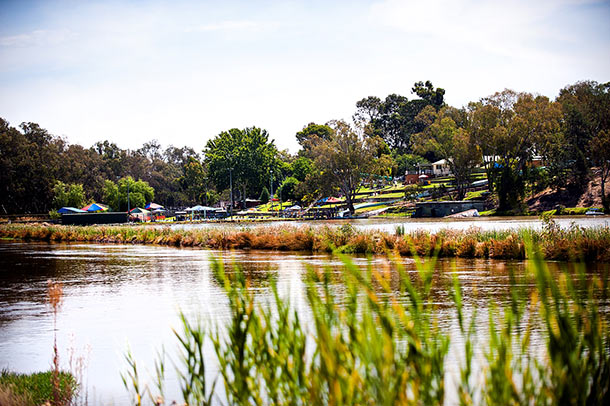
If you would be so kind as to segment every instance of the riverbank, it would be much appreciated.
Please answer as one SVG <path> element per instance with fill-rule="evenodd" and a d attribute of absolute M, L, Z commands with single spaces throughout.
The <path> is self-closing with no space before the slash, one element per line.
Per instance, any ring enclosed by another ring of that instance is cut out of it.
<path fill-rule="evenodd" d="M 528 228 L 484 231 L 474 228 L 463 230 L 444 229 L 436 232 L 418 231 L 407 231 L 399 225 L 394 232 L 374 230 L 360 230 L 348 224 L 336 227 L 285 226 L 281 227 L 233 228 L 225 227 L 190 229 L 177 229 L 169 227 L 110 226 L 8 225 L 0 225 L 0 238 L 37 241 L 148 244 L 182 247 L 197 247 L 215 249 L 245 249 L 316 252 L 331 252 L 335 250 L 346 253 L 363 254 L 397 254 L 403 256 L 417 255 L 422 256 L 437 255 L 441 257 L 510 259 L 523 259 L 527 257 L 525 247 L 528 240 L 533 242 L 544 259 L 550 260 L 610 262 L 610 227 L 604 226 L 590 228 L 578 227 L 561 228 L 551 220 L 540 230 Z"/>

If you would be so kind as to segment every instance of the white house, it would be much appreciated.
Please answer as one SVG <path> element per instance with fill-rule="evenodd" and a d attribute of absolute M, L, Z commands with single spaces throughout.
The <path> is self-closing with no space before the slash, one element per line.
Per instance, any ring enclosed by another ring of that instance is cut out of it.
<path fill-rule="evenodd" d="M 451 172 L 450 167 L 446 159 L 443 159 L 430 164 L 432 168 L 432 173 L 437 177 L 447 176 L 451 175 Z"/>

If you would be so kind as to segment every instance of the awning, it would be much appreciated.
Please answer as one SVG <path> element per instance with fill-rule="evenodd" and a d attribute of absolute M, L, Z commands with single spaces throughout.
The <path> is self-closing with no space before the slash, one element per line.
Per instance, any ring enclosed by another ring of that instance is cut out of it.
<path fill-rule="evenodd" d="M 72 207 L 63 207 L 56 211 L 60 214 L 80 213 L 87 213 L 85 212 L 87 211 Z"/>
<path fill-rule="evenodd" d="M 163 209 L 165 208 L 161 205 L 151 202 L 152 203 L 148 203 L 145 207 L 145 209 L 152 210 Z"/>
<path fill-rule="evenodd" d="M 190 212 L 196 212 L 213 211 L 217 210 L 217 208 L 205 206 L 197 205 L 190 208 L 185 209 L 185 211 Z"/>
<path fill-rule="evenodd" d="M 92 203 L 82 208 L 83 211 L 91 212 L 106 211 L 108 210 L 108 207 L 102 204 L 94 203 Z"/>
<path fill-rule="evenodd" d="M 145 209 L 136 207 L 129 212 L 132 214 L 143 214 L 147 215 L 151 212 Z"/>

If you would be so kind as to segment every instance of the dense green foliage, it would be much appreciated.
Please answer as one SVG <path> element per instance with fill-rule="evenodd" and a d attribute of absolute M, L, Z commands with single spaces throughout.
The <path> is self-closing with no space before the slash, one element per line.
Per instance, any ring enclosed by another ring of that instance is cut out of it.
<path fill-rule="evenodd" d="M 154 189 L 148 185 L 148 183 L 141 180 L 136 181 L 131 177 L 126 177 L 119 180 L 117 185 L 110 180 L 106 180 L 104 185 L 103 198 L 106 203 L 110 206 L 113 211 L 127 211 L 128 205 L 130 209 L 137 207 L 144 207 L 146 203 L 154 200 Z"/>
<path fill-rule="evenodd" d="M 278 189 L 277 194 L 281 201 L 290 200 L 297 200 L 297 188 L 300 182 L 296 178 L 292 177 L 287 177 L 282 183 Z"/>
<path fill-rule="evenodd" d="M 220 134 L 207 142 L 204 152 L 205 161 L 209 168 L 209 175 L 218 189 L 223 190 L 230 186 L 232 180 L 233 186 L 240 194 L 234 199 L 243 201 L 250 196 L 258 197 L 270 177 L 270 172 L 277 167 L 276 158 L 277 150 L 272 139 L 270 142 L 267 131 L 256 127 L 241 130 L 234 128 Z"/>
<path fill-rule="evenodd" d="M 189 185 L 178 181 L 185 173 L 185 166 L 191 158 L 200 159 L 190 147 L 178 148 L 170 146 L 163 152 L 155 141 L 147 143 L 141 149 L 133 151 L 120 149 L 117 145 L 107 141 L 99 142 L 87 149 L 79 145 L 67 145 L 63 139 L 52 135 L 34 123 L 23 123 L 19 129 L 12 127 L 4 120 L 0 119 L 0 214 L 21 213 L 42 213 L 65 205 L 80 206 L 90 201 L 103 202 L 107 181 L 115 182 L 119 179 L 128 177 L 144 181 L 154 189 L 154 195 L 159 202 L 167 206 L 182 205 L 194 203 L 187 195 Z M 144 193 L 144 198 L 150 198 L 150 194 Z"/>
<path fill-rule="evenodd" d="M 53 207 L 56 209 L 67 206 L 77 208 L 84 206 L 86 197 L 83 186 L 80 184 L 71 184 L 67 185 L 60 181 L 58 181 L 53 188 Z"/>
<path fill-rule="evenodd" d="M 435 89 L 430 81 L 415 83 L 411 91 L 421 98 L 409 101 L 407 97 L 395 94 L 388 95 L 383 101 L 377 97 L 371 96 L 357 102 L 354 120 L 362 125 L 367 125 L 370 133 L 381 137 L 390 148 L 401 153 L 411 153 L 414 147 L 411 136 L 419 132 L 423 131 L 424 127 L 414 119 L 427 105 L 439 110 L 444 104 L 444 98 L 445 90 L 440 88 Z"/>

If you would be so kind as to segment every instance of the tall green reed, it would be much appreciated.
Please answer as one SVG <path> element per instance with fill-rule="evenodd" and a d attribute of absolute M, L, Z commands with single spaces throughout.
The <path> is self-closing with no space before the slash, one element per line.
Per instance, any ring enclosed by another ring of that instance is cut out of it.
<path fill-rule="evenodd" d="M 455 401 L 461 405 L 608 405 L 610 389 L 610 332 L 607 313 L 608 299 L 608 276 L 588 275 L 582 266 L 575 274 L 566 270 L 552 275 L 536 249 L 528 242 L 528 271 L 524 276 L 509 272 L 510 292 L 507 302 L 491 300 L 484 310 L 466 300 L 457 273 L 448 285 L 438 276 L 435 257 L 416 260 L 416 272 L 407 272 L 398 257 L 391 267 L 374 268 L 371 261 L 365 270 L 355 265 L 348 256 L 337 254 L 343 262 L 342 270 L 309 269 L 306 277 L 307 311 L 300 313 L 280 294 L 273 278 L 269 282 L 273 300 L 263 303 L 256 300 L 247 274 L 238 267 L 227 273 L 223 263 L 214 263 L 214 275 L 228 298 L 229 320 L 225 326 L 205 328 L 181 315 L 182 331 L 176 332 L 181 355 L 177 362 L 184 403 L 190 404 L 220 404 L 219 394 L 231 405 L 307 405 L 311 404 L 430 405 Z M 448 387 L 446 362 L 451 336 L 440 327 L 439 312 L 432 293 L 440 291 L 451 296 L 463 344 L 458 362 L 459 378 L 456 387 Z M 214 353 L 206 358 L 204 348 L 205 342 L 212 343 Z M 211 366 L 219 370 L 216 379 L 209 380 Z"/>

